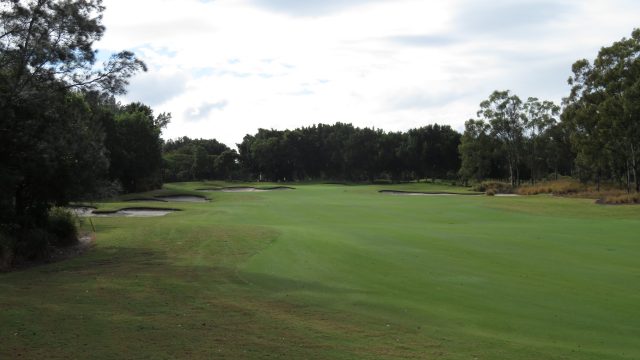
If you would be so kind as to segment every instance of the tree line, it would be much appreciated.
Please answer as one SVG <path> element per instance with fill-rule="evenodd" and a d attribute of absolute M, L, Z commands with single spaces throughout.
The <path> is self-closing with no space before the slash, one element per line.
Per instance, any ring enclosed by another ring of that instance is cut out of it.
<path fill-rule="evenodd" d="M 523 179 L 533 182 L 551 173 L 569 175 L 586 182 L 594 182 L 599 190 L 601 183 L 605 181 L 626 188 L 628 192 L 640 190 L 640 175 L 638 171 L 638 150 L 640 146 L 640 29 L 635 29 L 629 38 L 625 38 L 601 49 L 593 61 L 582 59 L 572 65 L 572 75 L 568 81 L 571 88 L 570 95 L 563 99 L 562 109 L 551 102 L 530 98 L 525 102 L 508 91 L 497 91 L 479 105 L 478 118 L 467 121 L 460 146 L 461 164 L 460 175 L 463 179 L 478 181 L 489 178 L 507 178 L 513 186 L 519 185 Z"/>

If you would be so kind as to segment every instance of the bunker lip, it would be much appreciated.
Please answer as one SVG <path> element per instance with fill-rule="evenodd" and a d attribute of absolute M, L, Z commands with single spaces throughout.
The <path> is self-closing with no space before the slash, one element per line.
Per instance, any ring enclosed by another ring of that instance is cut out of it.
<path fill-rule="evenodd" d="M 210 201 L 206 197 L 197 195 L 185 194 L 177 194 L 175 195 L 169 195 L 157 196 L 153 198 L 158 200 L 156 201 L 171 202 L 171 201 L 178 202 L 206 202 Z"/>
<path fill-rule="evenodd" d="M 261 188 L 242 186 L 235 187 L 231 187 L 211 188 L 207 188 L 197 189 L 197 191 L 220 192 L 257 192 L 276 191 L 291 190 L 295 190 L 295 188 L 287 186 L 259 187 Z"/>
<path fill-rule="evenodd" d="M 161 197 L 154 197 L 152 198 L 134 198 L 123 200 L 126 202 L 168 202 Z"/>
<path fill-rule="evenodd" d="M 392 190 L 381 190 L 377 192 L 382 194 L 401 195 L 407 195 L 430 196 L 454 196 L 458 195 L 463 196 L 478 196 L 485 195 L 482 193 L 458 193 L 441 191 L 427 192 L 412 191 Z"/>
<path fill-rule="evenodd" d="M 116 210 L 97 210 L 92 212 L 89 216 L 108 217 L 157 217 L 166 215 L 172 212 L 182 211 L 181 209 L 171 208 L 161 208 L 139 207 L 130 207 Z"/>
<path fill-rule="evenodd" d="M 66 207 L 68 208 L 67 209 L 76 216 L 84 217 L 85 216 L 90 216 L 97 208 L 93 206 L 75 205 L 70 205 Z"/>

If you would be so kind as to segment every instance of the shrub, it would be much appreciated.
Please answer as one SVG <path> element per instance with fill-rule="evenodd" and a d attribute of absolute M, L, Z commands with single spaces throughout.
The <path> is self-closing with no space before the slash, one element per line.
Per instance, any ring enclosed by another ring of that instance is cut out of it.
<path fill-rule="evenodd" d="M 498 193 L 512 193 L 513 191 L 511 184 L 503 182 L 495 181 L 485 181 L 473 187 L 472 191 L 482 192 L 486 192 L 490 190 L 494 191 L 494 195 Z"/>
<path fill-rule="evenodd" d="M 52 209 L 49 214 L 48 225 L 48 230 L 51 234 L 50 243 L 55 246 L 69 246 L 78 242 L 78 232 L 76 224 L 76 217 L 67 209 L 57 207 Z"/>
<path fill-rule="evenodd" d="M 603 199 L 599 203 L 615 205 L 632 204 L 640 204 L 640 194 L 636 193 L 634 194 L 629 194 L 613 196 L 608 196 Z"/>
<path fill-rule="evenodd" d="M 489 196 L 495 196 L 496 194 L 496 190 L 494 189 L 489 189 L 486 191 L 486 195 Z"/>
<path fill-rule="evenodd" d="M 0 233 L 0 272 L 8 270 L 11 266 L 13 261 L 15 243 L 13 238 L 1 232 Z"/>
<path fill-rule="evenodd" d="M 45 259 L 49 253 L 49 233 L 44 229 L 37 228 L 35 229 L 30 229 L 22 231 L 15 246 L 15 257 L 21 260 L 36 260 Z"/>
<path fill-rule="evenodd" d="M 553 194 L 556 195 L 569 195 L 587 191 L 588 190 L 586 186 L 577 181 L 569 179 L 562 179 L 564 180 L 551 181 L 547 181 L 532 185 L 524 185 L 517 189 L 517 193 L 521 195 Z"/>

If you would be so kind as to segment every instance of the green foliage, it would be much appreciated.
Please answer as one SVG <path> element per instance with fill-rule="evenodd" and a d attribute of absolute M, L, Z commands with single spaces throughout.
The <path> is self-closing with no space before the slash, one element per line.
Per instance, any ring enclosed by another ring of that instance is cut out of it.
<path fill-rule="evenodd" d="M 68 246 L 76 244 L 78 240 L 78 232 L 76 224 L 77 222 L 75 215 L 65 208 L 55 207 L 49 212 L 48 225 L 47 229 L 51 235 L 50 244 L 56 246 Z"/>
<path fill-rule="evenodd" d="M 0 219 L 0 227 L 16 238 L 16 255 L 30 259 L 42 257 L 50 240 L 46 231 L 49 209 L 54 205 L 63 205 L 71 201 L 87 197 L 108 185 L 107 171 L 110 160 L 105 144 L 105 120 L 110 113 L 99 108 L 99 100 L 112 94 L 123 94 L 129 78 L 135 73 L 147 68 L 130 52 L 124 51 L 114 55 L 101 66 L 97 65 L 93 44 L 101 38 L 105 30 L 102 21 L 102 0 L 71 1 L 55 0 L 27 0 L 23 1 L 3 1 L 0 7 L 0 103 Z M 160 126 L 167 118 L 159 118 L 154 125 Z"/>
<path fill-rule="evenodd" d="M 465 129 L 459 149 L 461 160 L 459 174 L 464 181 L 481 181 L 488 178 L 508 179 L 512 186 L 520 185 L 523 179 L 527 178 L 533 183 L 542 178 L 548 173 L 554 173 L 556 177 L 561 173 L 567 173 L 571 171 L 573 156 L 569 147 L 567 126 L 558 123 L 556 118 L 559 112 L 559 107 L 550 101 L 541 101 L 536 98 L 529 98 L 524 104 L 518 96 L 512 94 L 508 91 L 495 91 L 489 98 L 481 103 L 477 120 L 471 119 L 465 123 Z"/>
<path fill-rule="evenodd" d="M 15 240 L 11 236 L 4 232 L 0 231 L 0 272 L 8 270 L 11 266 L 13 261 L 15 245 Z"/>
<path fill-rule="evenodd" d="M 281 131 L 260 129 L 256 135 L 247 135 L 238 147 L 240 154 L 240 165 L 250 173 L 253 179 L 280 181 L 289 180 L 327 179 L 343 181 L 372 181 L 376 178 L 389 178 L 394 181 L 429 178 L 444 178 L 456 172 L 459 167 L 457 148 L 460 142 L 460 135 L 448 126 L 432 125 L 410 130 L 405 133 L 387 133 L 383 131 L 366 128 L 356 128 L 349 124 L 337 123 L 333 125 L 320 124 L 310 127 Z"/>
<path fill-rule="evenodd" d="M 573 64 L 573 75 L 568 81 L 572 87 L 570 95 L 565 101 L 565 109 L 562 116 L 571 129 L 571 142 L 577 154 L 576 163 L 582 180 L 595 180 L 599 185 L 602 180 L 624 181 L 629 192 L 635 182 L 635 191 L 640 191 L 640 177 L 638 159 L 638 152 L 640 148 L 640 96 L 640 29 L 635 29 L 629 39 L 625 38 L 601 49 L 593 62 L 583 59 Z"/>
<path fill-rule="evenodd" d="M 15 258 L 14 262 L 30 261 L 39 260 L 43 260 L 47 258 L 49 254 L 49 247 L 51 238 L 51 234 L 44 228 L 30 228 L 22 231 L 18 234 L 18 238 L 15 245 Z"/>
<path fill-rule="evenodd" d="M 236 170 L 237 152 L 220 143 L 214 139 L 210 140 L 202 139 L 191 139 L 187 137 L 167 141 L 163 146 L 163 177 L 165 181 L 186 181 L 210 179 L 226 179 L 231 177 Z"/>
<path fill-rule="evenodd" d="M 114 109 L 113 117 L 107 117 L 103 121 L 108 122 L 106 138 L 106 146 L 110 154 L 110 178 L 119 180 L 126 192 L 143 191 L 160 187 L 162 183 L 161 175 L 162 159 L 162 141 L 160 137 L 162 130 L 167 124 L 170 119 L 170 114 L 161 114 L 155 118 L 151 108 L 141 103 L 133 103 L 122 107 L 118 106 Z"/>

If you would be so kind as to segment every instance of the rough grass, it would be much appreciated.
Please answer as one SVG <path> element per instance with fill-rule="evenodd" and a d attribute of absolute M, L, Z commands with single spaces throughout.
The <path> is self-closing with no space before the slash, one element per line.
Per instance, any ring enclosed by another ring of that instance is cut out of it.
<path fill-rule="evenodd" d="M 482 192 L 492 193 L 493 195 L 498 194 L 509 194 L 513 192 L 513 188 L 510 183 L 503 182 L 497 181 L 484 181 L 478 184 L 473 187 L 473 191 Z"/>
<path fill-rule="evenodd" d="M 296 185 L 297 191 L 254 193 L 207 193 L 213 202 L 174 204 L 184 210 L 161 218 L 94 218 L 97 229 L 96 248 L 80 258 L 0 276 L 0 358 L 47 359 L 88 358 L 311 359 L 640 359 L 638 298 L 640 207 L 603 207 L 588 200 L 547 197 L 397 197 L 376 193 L 390 186 Z M 411 191 L 468 191 L 443 185 L 405 184 L 393 188 Z M 187 191 L 208 186 L 201 183 L 170 184 L 165 191 Z M 128 203 L 98 204 L 101 209 L 132 206 Z"/>
<path fill-rule="evenodd" d="M 523 185 L 516 189 L 516 193 L 522 195 L 552 194 L 562 196 L 573 195 L 590 191 L 587 186 L 577 181 L 569 179 L 560 180 L 540 182 L 534 185 Z"/>
<path fill-rule="evenodd" d="M 636 193 L 629 194 L 625 191 L 609 184 L 605 184 L 598 190 L 595 185 L 584 184 L 572 179 L 564 179 L 553 181 L 541 182 L 534 185 L 524 185 L 515 190 L 517 194 L 524 195 L 552 194 L 558 196 L 592 199 L 596 199 L 599 204 L 619 205 L 626 204 L 636 204 L 640 203 L 640 194 Z"/>
<path fill-rule="evenodd" d="M 605 204 L 613 205 L 634 204 L 640 204 L 640 193 L 633 193 L 635 194 L 630 194 L 616 195 L 604 197 L 600 203 Z"/>

